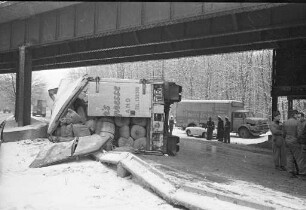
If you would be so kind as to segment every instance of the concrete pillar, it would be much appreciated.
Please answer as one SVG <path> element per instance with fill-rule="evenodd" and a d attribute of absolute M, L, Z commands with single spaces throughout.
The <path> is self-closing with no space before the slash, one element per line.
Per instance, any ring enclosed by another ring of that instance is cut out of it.
<path fill-rule="evenodd" d="M 288 113 L 287 117 L 288 115 L 287 119 L 288 118 L 290 117 L 289 112 L 291 110 L 293 110 L 293 101 L 291 97 L 289 96 L 287 96 L 288 106 L 288 110 L 287 115 Z"/>
<path fill-rule="evenodd" d="M 19 68 L 17 72 L 18 76 L 17 77 L 17 83 L 16 81 L 18 93 L 17 94 L 16 102 L 18 106 L 17 117 L 18 127 L 23 126 L 30 125 L 31 123 L 31 89 L 32 67 L 32 59 L 31 50 L 27 47 L 22 45 L 19 49 Z"/>

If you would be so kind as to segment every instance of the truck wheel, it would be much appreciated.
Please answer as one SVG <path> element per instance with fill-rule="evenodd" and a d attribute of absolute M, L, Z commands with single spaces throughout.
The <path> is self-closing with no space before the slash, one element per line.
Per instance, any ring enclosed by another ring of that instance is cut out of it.
<path fill-rule="evenodd" d="M 202 134 L 202 138 L 206 138 L 206 133 L 204 131 Z"/>
<path fill-rule="evenodd" d="M 249 138 L 250 137 L 250 133 L 247 128 L 240 128 L 239 131 L 239 137 L 242 138 Z"/>
<path fill-rule="evenodd" d="M 191 136 L 191 134 L 190 130 L 186 130 L 186 132 L 187 136 Z"/>

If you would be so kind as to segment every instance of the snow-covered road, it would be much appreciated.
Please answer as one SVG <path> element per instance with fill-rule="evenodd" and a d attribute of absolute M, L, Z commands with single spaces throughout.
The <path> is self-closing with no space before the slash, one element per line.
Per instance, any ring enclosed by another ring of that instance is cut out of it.
<path fill-rule="evenodd" d="M 246 145 L 251 144 L 255 144 L 264 142 L 268 140 L 268 136 L 270 133 L 271 132 L 266 132 L 268 133 L 264 134 L 257 138 L 253 138 L 247 139 L 243 138 L 239 138 L 237 134 L 233 133 L 231 133 L 231 139 L 230 139 L 232 144 L 244 144 Z M 177 128 L 174 128 L 173 133 L 173 135 L 176 135 L 183 138 L 191 138 L 204 141 L 208 141 L 204 138 L 194 137 L 189 137 L 187 136 L 185 131 Z M 215 137 L 212 141 L 216 141 Z"/>
<path fill-rule="evenodd" d="M 30 168 L 28 167 L 35 157 L 41 147 L 50 143 L 45 139 L 33 141 L 26 140 L 16 142 L 4 143 L 0 148 L 0 209 L 17 209 L 31 209 L 44 210 L 48 209 L 57 210 L 61 209 L 65 210 L 90 209 L 169 209 L 175 209 L 175 208 L 153 193 L 148 190 L 144 189 L 131 178 L 118 178 L 115 170 L 98 162 L 86 159 L 42 168 Z"/>

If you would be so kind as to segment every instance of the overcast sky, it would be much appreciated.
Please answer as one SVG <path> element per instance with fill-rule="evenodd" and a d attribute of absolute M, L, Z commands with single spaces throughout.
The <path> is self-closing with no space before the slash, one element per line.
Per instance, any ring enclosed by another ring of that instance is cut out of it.
<path fill-rule="evenodd" d="M 47 89 L 55 88 L 58 87 L 60 80 L 65 77 L 68 72 L 68 70 L 66 69 L 59 69 L 55 70 L 47 70 L 35 72 L 33 72 L 33 76 L 36 76 L 42 78 L 47 84 Z"/>

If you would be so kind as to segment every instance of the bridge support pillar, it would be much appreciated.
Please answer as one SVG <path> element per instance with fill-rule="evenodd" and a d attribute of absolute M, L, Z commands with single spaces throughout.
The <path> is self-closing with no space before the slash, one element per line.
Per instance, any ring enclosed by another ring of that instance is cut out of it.
<path fill-rule="evenodd" d="M 274 111 L 277 111 L 278 109 L 278 96 L 273 96 L 272 94 L 272 121 L 274 117 L 273 116 Z"/>
<path fill-rule="evenodd" d="M 293 111 L 293 99 L 289 96 L 287 96 L 288 106 L 288 114 L 287 112 L 288 116 L 287 114 L 289 120 L 290 115 L 289 117 L 289 113 L 292 109 Z"/>
<path fill-rule="evenodd" d="M 25 126 L 31 124 L 31 89 L 32 67 L 32 59 L 31 50 L 27 47 L 22 45 L 19 49 L 19 68 L 17 72 L 16 81 L 16 89 L 17 95 L 16 99 L 17 106 L 16 119 L 19 127 L 21 126 Z"/>

